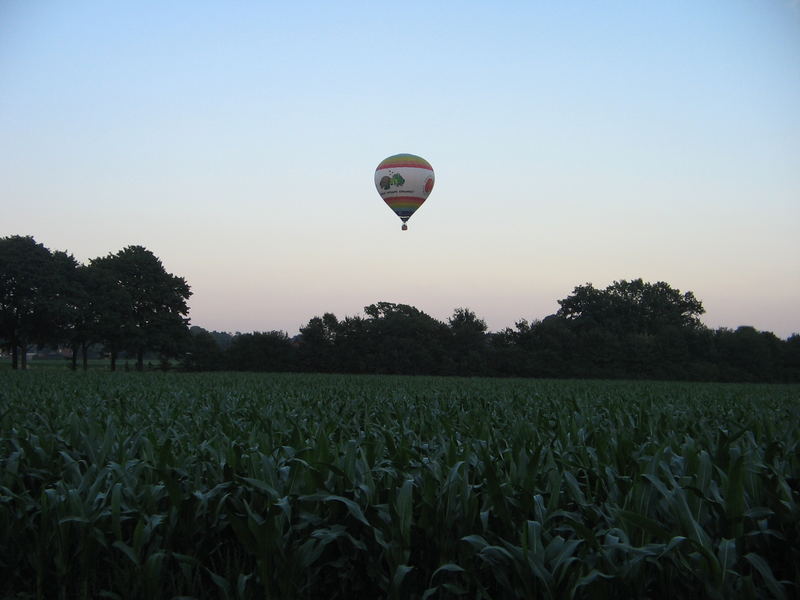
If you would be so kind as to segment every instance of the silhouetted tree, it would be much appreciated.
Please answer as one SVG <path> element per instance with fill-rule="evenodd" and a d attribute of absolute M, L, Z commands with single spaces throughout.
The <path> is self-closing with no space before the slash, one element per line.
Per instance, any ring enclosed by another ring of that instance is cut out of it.
<path fill-rule="evenodd" d="M 82 280 L 88 302 L 83 308 L 87 328 L 82 347 L 85 365 L 86 354 L 83 350 L 93 343 L 101 343 L 110 356 L 111 370 L 115 370 L 118 356 L 125 348 L 131 334 L 135 329 L 136 325 L 133 307 L 134 301 L 129 288 L 114 270 L 114 263 L 109 257 L 95 258 L 83 269 Z"/>
<path fill-rule="evenodd" d="M 731 381 L 770 381 L 774 380 L 781 362 L 779 345 L 780 341 L 772 332 L 761 332 L 750 326 L 740 326 L 734 331 L 727 329 L 718 329 L 716 337 L 716 342 L 719 356 L 722 363 L 721 375 L 723 379 Z"/>
<path fill-rule="evenodd" d="M 372 336 L 369 319 L 356 315 L 346 317 L 338 322 L 336 329 L 336 336 L 332 350 L 332 355 L 328 362 L 332 365 L 331 369 L 337 372 L 352 373 L 368 373 L 375 372 L 375 363 L 372 354 L 374 343 Z"/>
<path fill-rule="evenodd" d="M 276 372 L 293 370 L 294 366 L 292 342 L 284 331 L 270 331 L 241 334 L 235 336 L 230 347 L 225 354 L 229 367 L 235 370 L 252 371 L 267 371 Z"/>
<path fill-rule="evenodd" d="M 800 382 L 800 334 L 794 334 L 787 339 L 783 347 L 781 365 L 782 363 L 782 380 L 796 382 Z"/>
<path fill-rule="evenodd" d="M 639 279 L 630 281 L 623 280 L 617 281 L 603 290 L 595 289 L 591 283 L 576 287 L 571 295 L 557 303 L 561 306 L 556 315 L 571 321 L 578 327 L 582 329 L 598 327 L 617 333 L 635 333 L 656 334 L 668 327 L 690 328 L 700 326 L 699 316 L 705 312 L 700 301 L 695 298 L 692 292 L 682 293 L 663 282 L 646 283 Z"/>
<path fill-rule="evenodd" d="M 452 336 L 449 352 L 455 374 L 467 376 L 484 374 L 487 369 L 486 363 L 488 351 L 486 336 L 487 326 L 484 320 L 478 318 L 474 312 L 467 308 L 456 308 L 448 321 Z"/>
<path fill-rule="evenodd" d="M 517 341 L 515 330 L 507 327 L 500 331 L 487 334 L 489 353 L 486 368 L 488 374 L 505 377 L 512 376 L 523 376 L 526 354 Z"/>
<path fill-rule="evenodd" d="M 112 358 L 120 348 L 117 344 L 124 343 L 124 347 L 136 356 L 136 369 L 142 370 L 145 351 L 153 351 L 167 357 L 179 354 L 188 338 L 187 301 L 191 294 L 190 288 L 183 278 L 170 274 L 165 270 L 160 260 L 150 251 L 141 246 L 129 246 L 116 253 L 92 261 L 92 265 L 102 271 L 110 278 L 111 288 L 116 293 L 120 290 L 126 297 L 126 303 L 118 310 L 120 337 L 105 341 L 111 344 Z"/>
<path fill-rule="evenodd" d="M 531 375 L 539 377 L 576 377 L 581 375 L 577 361 L 582 360 L 586 363 L 592 364 L 592 355 L 582 357 L 578 350 L 579 345 L 576 334 L 565 320 L 551 315 L 542 320 L 534 322 L 522 336 L 525 340 L 525 346 L 531 354 Z"/>
<path fill-rule="evenodd" d="M 687 366 L 691 361 L 691 339 L 702 327 L 698 318 L 704 311 L 701 302 L 690 292 L 682 293 L 663 282 L 651 283 L 637 279 L 616 281 L 603 290 L 596 289 L 590 283 L 576 287 L 571 295 L 559 302 L 560 308 L 554 317 L 564 321 L 577 337 L 569 352 L 569 366 L 576 374 L 583 377 L 648 377 L 667 378 L 684 377 L 688 374 Z"/>
<path fill-rule="evenodd" d="M 30 344 L 55 344 L 64 334 L 70 320 L 70 312 L 74 304 L 74 298 L 71 294 L 72 273 L 78 264 L 73 257 L 63 252 L 52 252 L 29 236 L 11 236 L 0 239 L 0 335 L 6 339 L 12 353 L 12 368 L 26 368 L 26 350 Z"/>
<path fill-rule="evenodd" d="M 340 327 L 340 323 L 334 314 L 325 312 L 322 317 L 316 316 L 309 320 L 307 325 L 300 328 L 301 342 L 298 352 L 298 360 L 301 367 L 305 370 L 320 372 L 329 372 L 335 368 L 335 346 Z"/>
<path fill-rule="evenodd" d="M 371 372 L 405 374 L 433 374 L 448 370 L 448 365 L 444 363 L 450 358 L 447 353 L 449 335 L 448 326 L 412 306 L 379 301 L 364 308 L 368 338 L 367 356 Z"/>
<path fill-rule="evenodd" d="M 81 265 L 77 265 L 70 274 L 70 308 L 64 334 L 66 340 L 72 352 L 70 365 L 72 370 L 76 370 L 78 355 L 82 350 L 83 358 L 83 369 L 87 369 L 87 351 L 91 341 L 93 318 L 91 311 L 93 297 L 89 294 L 90 287 L 88 279 L 88 267 Z"/>
<path fill-rule="evenodd" d="M 212 333 L 199 326 L 192 326 L 190 329 L 190 337 L 186 347 L 186 351 L 181 362 L 181 368 L 193 371 L 214 371 L 223 369 L 226 366 L 224 362 L 225 358 L 222 350 Z"/>
<path fill-rule="evenodd" d="M 222 331 L 213 330 L 208 333 L 213 337 L 213 338 L 216 343 L 219 347 L 223 351 L 230 347 L 234 338 L 232 334 Z"/>

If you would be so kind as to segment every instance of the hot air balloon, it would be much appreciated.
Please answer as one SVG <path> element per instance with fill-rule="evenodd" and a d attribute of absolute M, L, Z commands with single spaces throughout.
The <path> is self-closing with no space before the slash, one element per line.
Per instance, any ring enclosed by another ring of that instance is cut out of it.
<path fill-rule="evenodd" d="M 397 154 L 384 159 L 377 167 L 375 173 L 375 186 L 381 197 L 403 222 L 402 230 L 407 230 L 407 221 L 425 201 L 433 189 L 434 181 L 434 173 L 432 167 L 424 158 L 411 154 Z"/>

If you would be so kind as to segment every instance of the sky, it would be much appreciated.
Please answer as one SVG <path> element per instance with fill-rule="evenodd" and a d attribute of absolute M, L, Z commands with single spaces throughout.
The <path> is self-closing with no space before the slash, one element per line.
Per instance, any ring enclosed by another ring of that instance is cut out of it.
<path fill-rule="evenodd" d="M 663 281 L 702 300 L 708 327 L 752 326 L 785 337 L 800 332 L 800 3 L 796 0 L 673 0 L 669 2 L 355 2 L 269 2 L 0 0 L 0 235 L 30 235 L 52 250 L 68 250 L 82 263 L 136 244 L 155 252 L 168 271 L 189 281 L 191 324 L 231 332 L 283 330 L 293 336 L 313 316 L 332 311 L 342 319 L 379 300 L 412 305 L 443 321 L 458 307 L 470 307 L 495 331 L 552 314 L 576 286 L 590 283 L 601 289 L 617 280 Z M 436 172 L 436 188 L 402 232 L 400 221 L 375 192 L 374 169 L 387 156 L 407 152 L 426 157 Z"/>

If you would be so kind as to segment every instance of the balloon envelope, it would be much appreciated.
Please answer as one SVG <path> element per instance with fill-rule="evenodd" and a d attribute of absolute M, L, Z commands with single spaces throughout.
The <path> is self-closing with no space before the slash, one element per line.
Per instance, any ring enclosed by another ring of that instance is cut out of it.
<path fill-rule="evenodd" d="M 397 154 L 384 159 L 377 167 L 375 173 L 375 185 L 378 192 L 387 205 L 400 217 L 404 224 L 425 201 L 433 189 L 435 179 L 432 167 L 424 158 L 411 154 Z"/>

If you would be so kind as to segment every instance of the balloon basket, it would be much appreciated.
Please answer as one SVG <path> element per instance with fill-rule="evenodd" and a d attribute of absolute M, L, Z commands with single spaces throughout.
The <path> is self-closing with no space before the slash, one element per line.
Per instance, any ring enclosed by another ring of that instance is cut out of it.
<path fill-rule="evenodd" d="M 404 223 L 402 226 L 402 231 L 406 231 L 408 230 L 408 226 Z"/>

